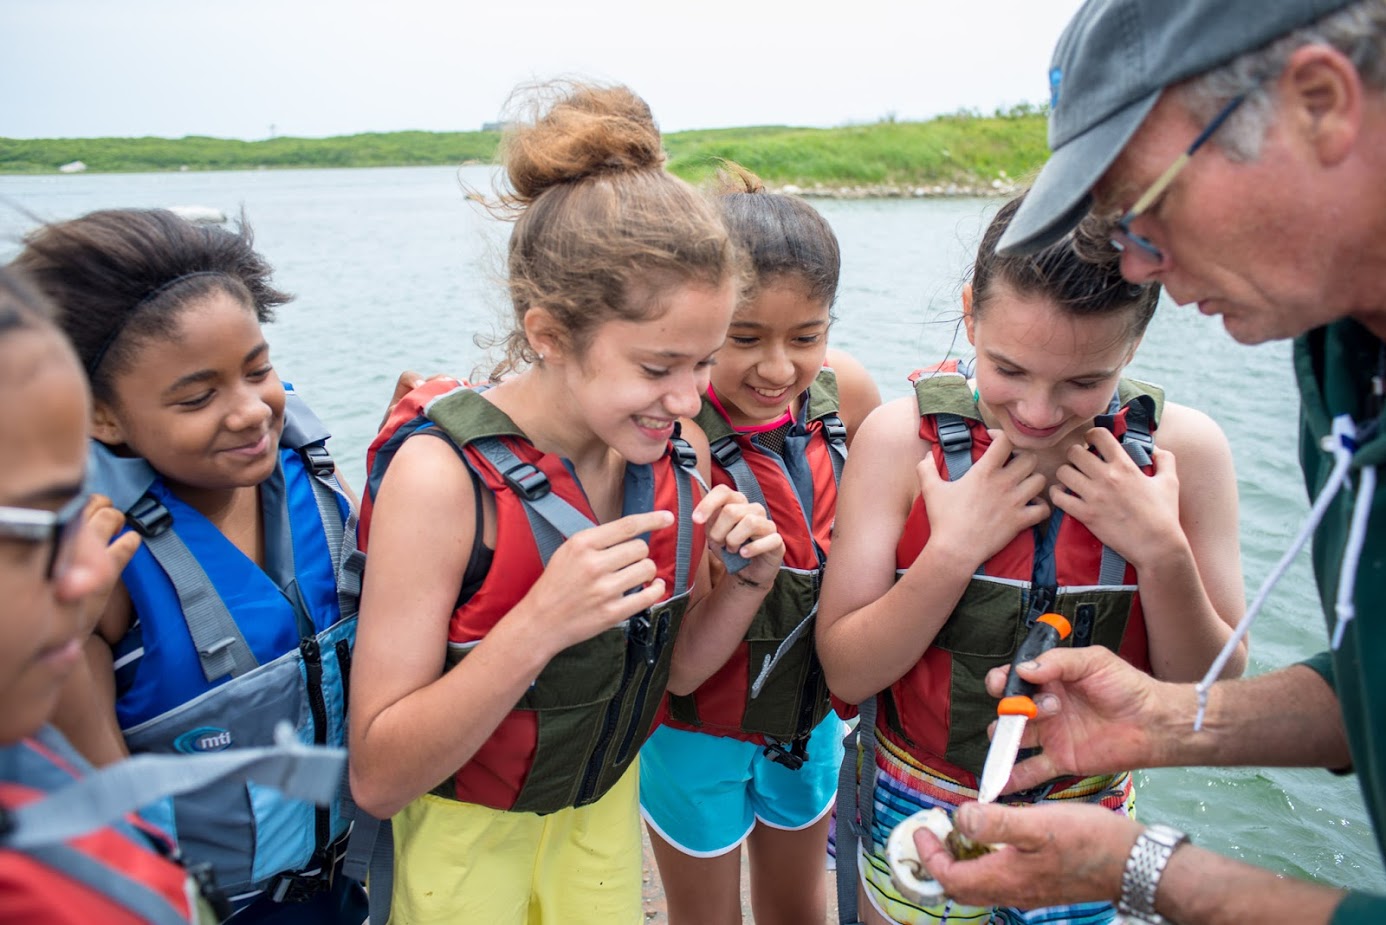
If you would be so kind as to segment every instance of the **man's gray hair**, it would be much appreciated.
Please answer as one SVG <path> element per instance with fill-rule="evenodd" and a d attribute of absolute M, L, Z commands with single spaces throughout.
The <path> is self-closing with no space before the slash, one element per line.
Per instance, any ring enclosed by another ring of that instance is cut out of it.
<path fill-rule="evenodd" d="M 1308 44 L 1330 45 L 1350 59 L 1370 90 L 1386 90 L 1386 0 L 1364 0 L 1347 7 L 1178 85 L 1174 92 L 1195 119 L 1206 123 L 1232 98 L 1243 93 L 1247 99 L 1211 139 L 1233 160 L 1248 161 L 1258 158 L 1261 144 L 1276 115 L 1267 89 L 1283 71 L 1293 53 Z"/>

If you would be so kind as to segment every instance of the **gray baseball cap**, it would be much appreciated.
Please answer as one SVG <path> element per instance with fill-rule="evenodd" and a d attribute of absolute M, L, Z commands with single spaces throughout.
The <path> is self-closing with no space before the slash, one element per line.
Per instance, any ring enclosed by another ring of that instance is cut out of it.
<path fill-rule="evenodd" d="M 1218 66 L 1351 3 L 1356 0 L 1087 0 L 1069 23 L 1056 46 L 1050 67 L 1051 109 L 1048 140 L 1053 153 L 997 246 L 1004 253 L 1031 253 L 1057 240 L 1079 222 L 1091 207 L 1091 189 L 1111 165 L 1155 105 L 1164 88 Z"/>

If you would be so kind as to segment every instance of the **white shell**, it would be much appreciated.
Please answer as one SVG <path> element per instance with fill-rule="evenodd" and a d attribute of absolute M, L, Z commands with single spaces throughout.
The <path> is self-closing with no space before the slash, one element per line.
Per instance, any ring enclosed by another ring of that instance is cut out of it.
<path fill-rule="evenodd" d="M 914 843 L 914 833 L 921 828 L 927 828 L 941 840 L 945 839 L 953 828 L 949 815 L 942 809 L 936 807 L 915 813 L 896 826 L 889 837 L 886 848 L 886 856 L 893 882 L 903 898 L 918 905 L 932 905 L 944 900 L 943 887 L 930 877 L 921 862 Z"/>

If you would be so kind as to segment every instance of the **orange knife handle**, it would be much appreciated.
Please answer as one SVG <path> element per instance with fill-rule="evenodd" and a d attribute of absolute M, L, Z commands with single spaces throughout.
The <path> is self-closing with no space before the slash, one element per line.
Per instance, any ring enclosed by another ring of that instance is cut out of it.
<path fill-rule="evenodd" d="M 1050 612 L 1042 615 L 1036 619 L 1012 660 L 1010 673 L 1003 691 L 1003 698 L 1033 695 L 1036 690 L 1035 686 L 1023 680 L 1014 669 L 1016 665 L 1032 660 L 1052 648 L 1071 633 L 1071 626 L 1068 620 L 1059 614 Z"/>

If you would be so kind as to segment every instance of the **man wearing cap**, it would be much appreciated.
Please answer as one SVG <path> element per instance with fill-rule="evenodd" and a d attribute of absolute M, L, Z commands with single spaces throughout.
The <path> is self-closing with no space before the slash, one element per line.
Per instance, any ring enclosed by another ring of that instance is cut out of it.
<path fill-rule="evenodd" d="M 1261 676 L 1213 684 L 1200 732 L 1194 730 L 1195 687 L 1157 682 L 1098 647 L 1054 650 L 1020 671 L 1045 688 L 1025 742 L 1044 750 L 1016 766 L 1007 789 L 1022 790 L 1062 774 L 1094 774 L 1127 767 L 1247 765 L 1320 767 L 1358 775 L 1380 848 L 1386 856 L 1386 670 L 1372 664 L 1386 653 L 1386 489 L 1375 492 L 1376 466 L 1385 459 L 1386 299 L 1386 0 L 1088 0 L 1063 32 L 1052 63 L 1051 158 L 999 246 L 1004 252 L 1030 252 L 1061 236 L 1091 209 L 1111 217 L 1127 278 L 1160 281 L 1175 301 L 1221 317 L 1229 333 L 1244 344 L 1295 337 L 1295 370 L 1302 398 L 1300 459 L 1309 493 L 1330 497 L 1314 536 L 1313 563 L 1330 633 L 1330 650 L 1302 663 Z M 1208 852 L 1165 825 L 1143 826 L 1094 806 L 1017 808 L 971 803 L 954 820 L 965 835 L 1012 847 L 976 860 L 955 862 L 931 834 L 916 836 L 924 863 L 952 897 L 968 904 L 1037 907 L 1104 898 L 1141 921 L 1186 923 L 1386 923 L 1386 899 L 1287 878 Z M 988 679 L 997 693 L 1004 668 Z"/>

